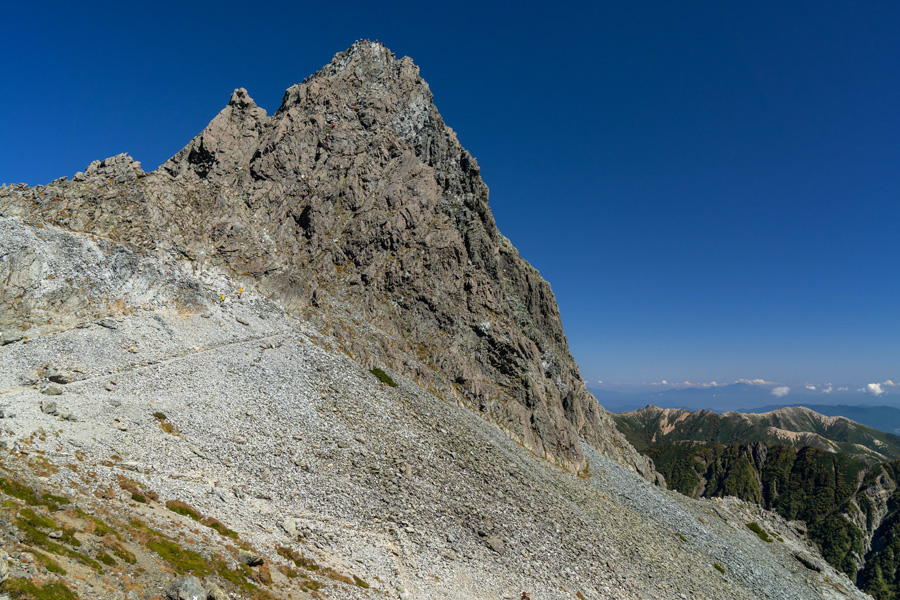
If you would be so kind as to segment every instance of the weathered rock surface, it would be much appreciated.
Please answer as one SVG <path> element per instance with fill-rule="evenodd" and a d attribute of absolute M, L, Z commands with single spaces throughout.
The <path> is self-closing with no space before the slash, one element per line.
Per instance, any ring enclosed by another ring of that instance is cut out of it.
<path fill-rule="evenodd" d="M 179 577 L 173 583 L 167 592 L 167 598 L 170 600 L 205 600 L 207 596 L 206 591 L 197 577 Z"/>
<path fill-rule="evenodd" d="M 257 283 L 263 292 L 333 336 L 347 353 L 367 366 L 386 365 L 413 376 L 422 386 L 476 410 L 535 453 L 576 472 L 586 465 L 578 436 L 645 475 L 652 476 L 651 463 L 631 449 L 585 387 L 568 349 L 552 289 L 497 230 L 488 205 L 488 191 L 475 160 L 459 143 L 434 106 L 430 90 L 409 58 L 399 59 L 381 45 L 362 42 L 341 53 L 307 81 L 289 88 L 278 111 L 270 117 L 240 88 L 227 105 L 197 137 L 155 172 L 147 174 L 125 154 L 92 164 L 72 179 L 32 189 L 19 186 L 0 188 L 0 215 L 16 215 L 94 234 L 100 247 L 108 240 L 121 240 L 127 249 L 110 268 L 131 272 L 137 286 L 152 286 L 162 274 L 142 277 L 139 264 L 147 253 L 222 266 Z M 75 278 L 56 272 L 32 249 L 25 248 L 0 261 L 0 279 L 9 282 L 0 293 L 0 329 L 24 329 L 52 318 L 67 320 L 74 309 L 94 313 L 126 296 L 117 290 L 87 290 Z M 33 288 L 57 285 L 56 294 L 41 293 L 43 305 L 35 304 Z M 357 335 L 356 323 L 366 323 L 367 335 Z"/>
<path fill-rule="evenodd" d="M 590 470 L 576 477 L 538 457 L 467 408 L 442 400 L 400 372 L 390 374 L 397 387 L 388 386 L 339 350 L 334 339 L 286 313 L 277 304 L 223 276 L 206 272 L 183 276 L 202 302 L 190 309 L 167 302 L 168 288 L 125 311 L 114 329 L 94 323 L 36 336 L 0 349 L 0 403 L 17 415 L 2 421 L 0 545 L 25 558 L 11 565 L 9 577 L 15 581 L 64 582 L 82 598 L 144 600 L 166 596 L 177 573 L 200 578 L 208 593 L 214 582 L 233 598 L 250 597 L 249 584 L 280 600 L 312 598 L 313 587 L 329 598 L 514 599 L 523 596 L 552 600 L 671 600 L 819 600 L 823 598 L 866 598 L 827 564 L 794 525 L 751 505 L 731 500 L 699 501 L 656 487 L 584 443 Z M 40 381 L 28 385 L 50 364 L 76 364 L 82 371 L 55 400 L 59 410 L 79 414 L 76 422 L 41 412 Z M 66 534 L 52 542 L 74 551 L 51 553 L 68 576 L 42 570 L 35 552 L 49 553 L 22 530 L 23 519 L 52 518 Z M 23 481 L 58 507 L 33 513 L 6 481 Z M 745 526 L 752 520 L 783 541 L 765 543 Z M 192 506 L 200 521 L 172 512 L 173 500 Z M 105 560 L 103 576 L 75 559 Z M 137 558 L 134 566 L 113 551 L 120 543 Z M 808 555 L 822 563 L 818 573 L 796 557 Z M 86 238 L 45 226 L 40 233 Z M 97 530 L 99 517 L 120 537 Z"/>
<path fill-rule="evenodd" d="M 0 454 L 2 546 L 17 552 L 8 577 L 17 585 L 65 583 L 82 598 L 144 600 L 168 594 L 176 573 L 201 578 L 208 597 L 267 595 L 281 600 L 313 597 L 457 599 L 461 598 L 801 600 L 866 597 L 826 564 L 816 573 L 795 557 L 818 552 L 792 526 L 765 511 L 733 501 L 699 502 L 652 485 L 632 471 L 652 477 L 651 463 L 638 457 L 587 392 L 568 351 L 551 289 L 495 229 L 477 166 L 441 120 L 410 59 L 398 60 L 378 44 L 356 44 L 307 81 L 288 90 L 280 110 L 269 118 L 239 89 L 221 114 L 180 153 L 152 174 L 123 154 L 91 165 L 68 182 L 0 188 L 0 303 L 0 329 L 8 343 L 0 347 L 0 398 L 4 411 Z M 61 396 L 41 396 L 53 368 L 72 371 Z M 767 545 L 746 528 L 750 518 L 785 541 Z M 40 529 L 63 533 L 50 547 Z M 57 403 L 55 415 L 42 412 L 42 401 Z"/>

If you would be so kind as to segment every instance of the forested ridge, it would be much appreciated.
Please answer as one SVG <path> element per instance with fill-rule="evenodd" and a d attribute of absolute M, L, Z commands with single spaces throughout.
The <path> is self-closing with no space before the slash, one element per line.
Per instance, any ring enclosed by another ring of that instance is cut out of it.
<path fill-rule="evenodd" d="M 756 503 L 788 519 L 806 522 L 809 537 L 820 549 L 824 558 L 855 580 L 860 588 L 878 600 L 900 599 L 900 492 L 896 483 L 900 477 L 900 460 L 880 461 L 865 453 L 835 452 L 815 447 L 759 442 L 759 428 L 746 427 L 742 438 L 740 426 L 709 411 L 700 411 L 714 417 L 682 419 L 683 427 L 668 425 L 653 432 L 653 419 L 617 416 L 617 422 L 629 440 L 642 452 L 651 458 L 671 489 L 696 498 L 733 496 Z"/>

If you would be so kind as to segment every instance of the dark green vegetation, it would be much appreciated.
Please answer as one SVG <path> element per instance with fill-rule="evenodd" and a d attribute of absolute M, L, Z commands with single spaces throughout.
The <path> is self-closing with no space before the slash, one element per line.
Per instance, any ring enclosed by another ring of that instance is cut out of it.
<path fill-rule="evenodd" d="M 773 540 L 763 528 L 756 522 L 746 523 L 747 528 L 756 533 L 759 538 L 764 542 L 771 543 Z"/>
<path fill-rule="evenodd" d="M 152 417 L 156 418 L 158 422 L 161 429 L 167 433 L 171 434 L 175 434 L 175 427 L 172 423 L 168 422 L 165 414 L 161 412 L 154 412 Z"/>
<path fill-rule="evenodd" d="M 171 500 L 166 502 L 166 507 L 170 510 L 176 513 L 190 518 L 218 532 L 219 534 L 232 539 L 238 539 L 238 533 L 230 529 L 215 518 L 205 516 L 195 509 L 186 503 L 176 500 Z"/>
<path fill-rule="evenodd" d="M 804 412 L 792 424 L 796 446 L 766 442 L 765 427 L 734 413 L 720 415 L 710 412 L 665 411 L 649 409 L 614 415 L 620 428 L 639 450 L 653 459 L 658 471 L 663 474 L 669 487 L 692 497 L 714 497 L 733 496 L 760 504 L 790 520 L 805 521 L 809 538 L 816 543 L 826 560 L 856 581 L 860 588 L 879 600 L 900 600 L 900 487 L 900 460 L 885 462 L 876 459 L 874 453 L 857 447 L 857 453 L 827 451 L 821 448 L 802 445 L 801 440 L 822 440 L 823 432 L 839 440 L 834 446 L 857 443 L 868 428 L 858 429 L 854 423 L 843 420 L 821 420 Z M 746 526 L 765 542 L 774 542 L 774 535 L 755 523 Z M 803 423 L 818 432 L 804 437 Z M 872 441 L 868 438 L 874 448 L 885 449 Z"/>
<path fill-rule="evenodd" d="M 375 368 L 370 370 L 370 374 L 371 373 L 382 382 L 391 387 L 397 387 L 397 385 L 392 379 L 389 375 L 379 368 Z"/>
<path fill-rule="evenodd" d="M 21 500 L 30 506 L 36 506 L 41 505 L 46 507 L 52 512 L 59 510 L 60 505 L 64 505 L 70 503 L 67 498 L 47 493 L 40 495 L 32 489 L 16 481 L 4 477 L 0 477 L 0 490 L 6 494 Z"/>
<path fill-rule="evenodd" d="M 78 596 L 62 582 L 48 583 L 42 586 L 38 586 L 29 579 L 15 578 L 6 581 L 3 585 L 3 589 L 10 594 L 11 600 L 78 600 Z"/>

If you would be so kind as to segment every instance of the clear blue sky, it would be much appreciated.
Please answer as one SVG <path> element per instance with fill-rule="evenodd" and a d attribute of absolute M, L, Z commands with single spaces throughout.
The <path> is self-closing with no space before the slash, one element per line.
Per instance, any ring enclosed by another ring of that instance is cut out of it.
<path fill-rule="evenodd" d="M 841 381 L 862 385 L 900 376 L 900 4 L 895 1 L 847 2 L 447 2 L 223 2 L 7 3 L 0 49 L 0 182 L 39 184 L 81 170 L 92 160 L 127 151 L 149 171 L 179 150 L 226 104 L 232 89 L 244 86 L 259 104 L 273 113 L 285 89 L 310 74 L 358 38 L 378 38 L 400 56 L 411 55 L 429 84 L 444 118 L 479 161 L 499 227 L 551 283 L 559 302 L 571 347 L 587 381 L 727 381 L 750 377 L 785 383 Z"/>

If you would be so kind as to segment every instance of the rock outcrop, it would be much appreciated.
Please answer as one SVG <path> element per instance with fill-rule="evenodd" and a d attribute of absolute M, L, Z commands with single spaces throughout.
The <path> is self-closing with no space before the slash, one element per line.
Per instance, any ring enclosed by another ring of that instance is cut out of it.
<path fill-rule="evenodd" d="M 635 452 L 588 393 L 570 356 L 551 289 L 496 229 L 476 163 L 444 125 L 415 66 L 374 43 L 356 44 L 304 83 L 288 89 L 280 110 L 270 117 L 242 91 L 185 149 L 150 174 L 125 154 L 92 163 L 84 172 L 38 187 L 0 186 L 0 563 L 0 596 L 62 598 L 349 598 L 664 600 L 681 597 L 708 600 L 867 598 L 823 559 L 799 526 L 741 501 L 696 501 L 652 484 L 652 464 Z"/>
<path fill-rule="evenodd" d="M 585 387 L 569 351 L 552 289 L 497 229 L 488 205 L 488 191 L 475 160 L 459 143 L 434 106 L 430 90 L 410 58 L 399 59 L 378 43 L 362 42 L 337 55 L 322 70 L 286 91 L 281 107 L 270 117 L 241 89 L 235 91 L 226 107 L 181 151 L 151 174 L 124 154 L 92 164 L 83 173 L 39 187 L 0 187 L 0 215 L 36 219 L 120 243 L 131 252 L 129 266 L 148 255 L 227 269 L 337 340 L 344 352 L 368 367 L 387 367 L 445 398 L 475 409 L 531 451 L 575 472 L 588 466 L 578 437 L 646 476 L 653 477 L 652 464 L 633 450 Z M 60 297 L 53 306 L 31 306 L 28 286 L 43 286 L 47 276 L 36 259 L 27 265 L 0 264 L 1 275 L 16 282 L 0 299 L 0 328 L 23 330 L 72 313 L 72 305 L 90 315 L 116 304 L 115 294 L 89 302 L 79 296 L 76 284 L 70 291 L 78 300 Z"/>

